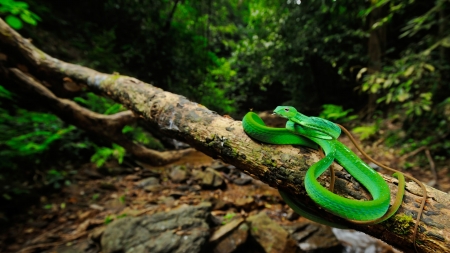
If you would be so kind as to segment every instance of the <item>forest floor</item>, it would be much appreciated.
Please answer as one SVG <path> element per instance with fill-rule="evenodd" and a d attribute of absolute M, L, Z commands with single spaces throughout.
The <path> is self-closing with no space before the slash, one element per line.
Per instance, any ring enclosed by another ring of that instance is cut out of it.
<path fill-rule="evenodd" d="M 174 163 L 164 166 L 150 166 L 142 163 L 138 166 L 122 165 L 113 162 L 107 164 L 100 170 L 90 163 L 81 166 L 76 174 L 70 177 L 71 184 L 53 193 L 41 196 L 38 204 L 30 206 L 27 211 L 10 218 L 9 226 L 0 229 L 0 252 L 41 252 L 45 250 L 49 252 L 66 252 L 59 250 L 50 250 L 85 242 L 87 238 L 95 238 L 111 222 L 126 216 L 139 216 L 170 211 L 184 204 L 196 205 L 203 201 L 209 201 L 214 205 L 211 214 L 219 220 L 218 227 L 225 221 L 236 216 L 246 217 L 252 213 L 264 211 L 272 220 L 284 225 L 304 219 L 296 216 L 282 200 L 277 191 L 257 180 L 251 178 L 234 167 L 213 159 L 199 152 L 195 152 Z M 428 166 L 423 168 L 413 167 L 405 172 L 445 192 L 450 191 L 449 167 L 442 166 L 434 173 Z M 396 168 L 392 163 L 398 155 L 395 150 L 379 145 L 363 146 L 367 153 L 380 162 Z M 206 173 L 212 169 L 219 173 L 221 180 L 213 180 L 209 183 L 205 183 Z M 346 136 L 340 140 L 349 147 L 353 147 Z M 149 178 L 157 178 L 157 184 L 147 182 Z M 389 246 L 380 246 L 390 253 Z"/>

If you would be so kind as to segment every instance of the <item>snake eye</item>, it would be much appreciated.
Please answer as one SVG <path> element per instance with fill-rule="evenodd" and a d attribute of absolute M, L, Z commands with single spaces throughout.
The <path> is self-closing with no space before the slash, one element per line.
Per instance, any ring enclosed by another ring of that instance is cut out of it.
<path fill-rule="evenodd" d="M 289 112 L 289 108 L 287 108 L 283 109 L 287 112 Z"/>

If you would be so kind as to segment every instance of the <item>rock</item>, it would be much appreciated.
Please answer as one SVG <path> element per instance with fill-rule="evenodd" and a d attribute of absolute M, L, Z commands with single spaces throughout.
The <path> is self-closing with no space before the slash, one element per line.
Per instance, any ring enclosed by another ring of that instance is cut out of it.
<path fill-rule="evenodd" d="M 180 185 L 176 187 L 176 190 L 181 191 L 189 191 L 190 186 L 188 185 L 182 184 L 184 185 Z"/>
<path fill-rule="evenodd" d="M 160 185 L 158 184 L 156 185 L 149 185 L 145 187 L 144 188 L 145 191 L 147 192 L 151 192 L 155 193 L 159 192 L 164 188 Z"/>
<path fill-rule="evenodd" d="M 136 183 L 136 187 L 137 186 L 141 188 L 145 188 L 146 186 L 155 185 L 159 185 L 159 179 L 155 177 L 151 177 L 143 179 Z"/>
<path fill-rule="evenodd" d="M 96 242 L 100 242 L 100 240 L 106 228 L 105 226 L 101 226 L 101 227 L 94 228 L 92 232 L 89 233 L 88 238 L 89 239 L 92 241 Z"/>
<path fill-rule="evenodd" d="M 242 176 L 233 180 L 233 183 L 237 185 L 244 185 L 248 184 L 252 182 L 252 177 L 249 176 L 245 174 L 242 174 Z"/>
<path fill-rule="evenodd" d="M 107 227 L 101 239 L 102 253 L 124 252 L 122 253 L 131 252 L 142 253 L 146 252 L 159 253 L 177 253 L 186 252 L 193 253 L 200 252 L 204 249 L 209 236 L 209 227 L 206 221 L 209 218 L 211 205 L 210 203 L 203 203 L 196 206 L 183 206 L 169 212 L 161 212 L 153 215 L 140 217 L 126 217 L 115 221 Z"/>
<path fill-rule="evenodd" d="M 124 180 L 127 181 L 136 181 L 140 179 L 141 178 L 137 175 L 135 175 L 131 174 L 133 175 L 128 175 L 124 177 Z"/>
<path fill-rule="evenodd" d="M 310 223 L 301 230 L 292 234 L 293 238 L 299 242 L 299 246 L 302 250 L 307 251 L 314 251 L 318 250 L 322 252 L 342 252 L 342 246 L 341 244 L 333 233 L 330 227 L 315 223 Z"/>
<path fill-rule="evenodd" d="M 247 211 L 250 211 L 254 209 L 256 205 L 255 199 L 252 197 L 248 196 L 244 196 L 235 200 L 234 203 L 232 203 L 235 207 L 243 209 Z"/>
<path fill-rule="evenodd" d="M 197 181 L 202 181 L 205 175 L 206 174 L 202 171 L 197 169 L 192 171 L 193 179 Z"/>
<path fill-rule="evenodd" d="M 201 186 L 197 185 L 194 185 L 189 188 L 191 192 L 196 192 L 201 190 L 202 189 Z"/>
<path fill-rule="evenodd" d="M 312 223 L 314 223 L 310 221 L 305 219 L 304 220 L 306 221 L 297 222 L 284 225 L 281 226 L 290 234 L 293 234 L 302 230 L 303 230 Z"/>
<path fill-rule="evenodd" d="M 296 244 L 296 241 L 291 238 L 288 232 L 275 222 L 268 217 L 263 211 L 258 214 L 247 218 L 247 221 L 250 225 L 250 234 L 257 243 L 268 253 L 295 253 L 300 251 Z"/>
<path fill-rule="evenodd" d="M 217 230 L 214 233 L 211 237 L 210 240 L 210 242 L 214 242 L 220 239 L 222 239 L 223 236 L 233 230 L 241 224 L 245 220 L 242 218 L 237 219 L 233 220 L 222 226 Z"/>
<path fill-rule="evenodd" d="M 229 253 L 233 252 L 241 245 L 246 242 L 248 236 L 248 232 L 249 228 L 247 224 L 243 222 L 238 228 L 233 230 L 232 232 L 228 234 L 221 240 L 216 245 L 213 250 L 214 253 Z"/>
<path fill-rule="evenodd" d="M 213 169 L 214 170 L 218 170 L 227 169 L 227 165 L 223 163 L 223 162 L 219 160 L 215 160 L 209 167 Z"/>
<path fill-rule="evenodd" d="M 104 207 L 97 204 L 91 204 L 89 207 L 92 209 L 102 211 L 105 209 Z"/>
<path fill-rule="evenodd" d="M 227 206 L 228 208 L 228 202 L 227 202 L 222 199 L 214 199 L 213 204 L 213 210 L 222 210 L 226 209 Z"/>
<path fill-rule="evenodd" d="M 286 218 L 287 220 L 292 221 L 296 220 L 301 216 L 298 214 L 290 208 L 289 209 L 287 212 Z"/>
<path fill-rule="evenodd" d="M 202 180 L 202 186 L 205 188 L 216 188 L 220 187 L 224 184 L 224 180 L 221 174 L 213 169 L 211 168 L 207 168 L 204 173 L 204 176 Z"/>
<path fill-rule="evenodd" d="M 175 203 L 175 199 L 171 196 L 166 196 L 168 197 L 162 196 L 158 199 L 160 200 L 159 203 L 161 203 L 169 207 L 172 207 Z"/>
<path fill-rule="evenodd" d="M 179 183 L 184 181 L 188 178 L 188 174 L 187 170 L 185 166 L 175 166 L 171 171 L 169 175 L 169 176 L 173 182 Z"/>
<path fill-rule="evenodd" d="M 120 199 L 121 198 L 118 198 L 114 199 L 110 199 L 104 202 L 103 204 L 104 208 L 109 209 L 111 209 L 111 211 L 117 211 L 117 212 L 121 210 L 126 207 L 126 205 L 125 201 Z"/>
<path fill-rule="evenodd" d="M 389 245 L 376 238 L 370 236 L 361 232 L 353 230 L 332 228 L 332 230 L 337 239 L 344 245 L 345 249 L 340 251 L 343 252 L 383 252 L 398 253 L 401 251 L 396 250 Z"/>

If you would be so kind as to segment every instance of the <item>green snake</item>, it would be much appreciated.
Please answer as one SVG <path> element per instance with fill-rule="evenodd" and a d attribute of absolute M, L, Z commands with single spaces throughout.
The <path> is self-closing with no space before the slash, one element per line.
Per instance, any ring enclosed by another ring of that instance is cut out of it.
<path fill-rule="evenodd" d="M 311 199 L 324 209 L 333 214 L 358 224 L 373 224 L 382 222 L 392 216 L 401 205 L 405 189 L 405 182 L 404 175 L 396 171 L 393 175 L 398 178 L 399 184 L 397 198 L 390 209 L 390 191 L 388 185 L 380 175 L 365 163 L 347 147 L 336 139 L 341 135 L 341 126 L 321 118 L 304 116 L 291 106 L 278 106 L 273 113 L 287 119 L 286 128 L 279 128 L 267 127 L 257 114 L 250 112 L 245 115 L 242 122 L 244 130 L 249 136 L 259 141 L 271 144 L 292 144 L 305 146 L 316 149 L 320 146 L 323 150 L 326 156 L 310 167 L 306 173 L 304 183 L 306 192 Z M 325 172 L 336 159 L 349 173 L 367 189 L 372 196 L 372 200 L 362 201 L 345 198 L 336 194 L 322 186 L 316 179 Z M 330 226 L 345 228 L 343 225 L 328 221 L 308 210 L 307 206 L 295 200 L 289 193 L 279 190 L 282 197 L 292 209 L 306 218 Z M 407 176 L 417 182 L 424 189 L 423 184 L 415 178 Z M 425 202 L 424 198 L 418 218 L 419 220 Z M 380 164 L 368 157 L 372 161 L 390 170 L 394 170 Z M 415 241 L 416 230 L 413 235 Z M 426 189 L 424 195 L 426 199 Z M 368 155 L 362 152 L 366 156 Z"/>

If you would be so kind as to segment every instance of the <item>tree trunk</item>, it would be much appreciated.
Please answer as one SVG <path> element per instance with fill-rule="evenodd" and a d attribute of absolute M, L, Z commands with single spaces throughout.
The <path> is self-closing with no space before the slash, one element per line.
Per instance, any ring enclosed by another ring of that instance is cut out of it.
<path fill-rule="evenodd" d="M 286 145 L 268 145 L 255 142 L 244 133 L 240 121 L 221 116 L 199 104 L 190 101 L 184 97 L 165 91 L 131 77 L 114 74 L 105 74 L 80 66 L 63 62 L 42 52 L 0 20 L 0 53 L 7 55 L 7 60 L 0 60 L 1 76 L 6 79 L 12 78 L 14 68 L 19 64 L 27 66 L 33 78 L 42 82 L 50 79 L 59 81 L 59 85 L 62 85 L 64 77 L 68 77 L 77 82 L 86 84 L 90 89 L 108 96 L 127 107 L 153 127 L 157 127 L 166 135 L 187 143 L 208 155 L 234 165 L 249 175 L 266 183 L 275 188 L 279 188 L 296 195 L 300 200 L 310 204 L 313 211 L 332 221 L 346 223 L 339 218 L 328 213 L 314 204 L 307 196 L 303 184 L 304 176 L 308 168 L 320 159 L 318 152 L 305 148 Z M 446 252 L 450 247 L 450 196 L 431 187 L 427 187 L 429 197 L 420 223 L 418 237 L 418 248 L 420 252 Z M 367 226 L 347 225 L 381 239 L 406 252 L 413 252 L 412 232 L 415 222 L 402 219 L 408 215 L 416 216 L 421 197 L 420 187 L 413 183 L 408 183 L 403 204 L 393 219 L 381 224 Z M 340 167 L 336 165 L 338 177 L 335 190 L 345 197 L 360 199 L 369 199 L 369 194 Z M 390 187 L 392 196 L 397 192 L 396 179 L 383 175 Z M 322 176 L 319 181 L 326 185 L 328 176 Z"/>
<path fill-rule="evenodd" d="M 368 57 L 369 55 L 368 73 L 369 75 L 380 71 L 382 67 L 382 57 L 384 53 L 386 44 L 386 24 L 382 24 L 382 25 L 374 29 L 372 28 L 375 23 L 380 21 L 384 17 L 386 13 L 386 6 L 382 6 L 377 8 L 374 8 L 370 14 L 369 21 L 370 36 L 368 43 Z M 367 114 L 370 118 L 375 111 L 376 107 L 376 103 L 377 95 L 374 93 L 369 93 L 369 96 L 367 106 Z"/>

